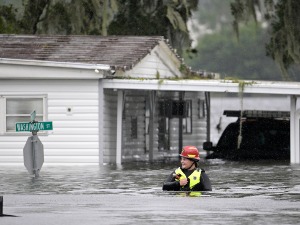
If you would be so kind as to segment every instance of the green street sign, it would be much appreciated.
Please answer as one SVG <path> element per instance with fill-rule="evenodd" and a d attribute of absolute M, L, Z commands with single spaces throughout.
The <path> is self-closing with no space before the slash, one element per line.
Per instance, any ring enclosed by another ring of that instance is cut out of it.
<path fill-rule="evenodd" d="M 46 122 L 26 122 L 16 123 L 16 132 L 26 132 L 38 131 L 49 130 L 53 130 L 53 127 L 52 122 L 48 121 Z"/>

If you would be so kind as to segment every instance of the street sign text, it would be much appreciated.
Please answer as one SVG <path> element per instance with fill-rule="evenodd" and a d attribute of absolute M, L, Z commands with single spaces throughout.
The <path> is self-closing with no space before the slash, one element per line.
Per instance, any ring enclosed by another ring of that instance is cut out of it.
<path fill-rule="evenodd" d="M 35 131 L 52 130 L 53 130 L 53 126 L 51 121 L 50 123 L 49 121 L 47 122 L 29 122 L 16 123 L 16 130 L 17 132 L 28 131 L 28 132 Z"/>

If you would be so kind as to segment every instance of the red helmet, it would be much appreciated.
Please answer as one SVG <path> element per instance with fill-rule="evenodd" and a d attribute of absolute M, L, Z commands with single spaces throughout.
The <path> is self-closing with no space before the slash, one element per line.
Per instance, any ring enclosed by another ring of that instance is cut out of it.
<path fill-rule="evenodd" d="M 199 161 L 200 160 L 199 153 L 198 149 L 194 146 L 184 146 L 180 155 L 182 157 L 190 159 L 195 161 Z"/>

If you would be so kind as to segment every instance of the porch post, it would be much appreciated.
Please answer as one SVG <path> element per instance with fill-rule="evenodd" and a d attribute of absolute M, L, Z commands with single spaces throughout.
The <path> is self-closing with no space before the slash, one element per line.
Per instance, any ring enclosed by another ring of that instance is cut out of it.
<path fill-rule="evenodd" d="M 206 119 L 207 126 L 207 130 L 206 128 L 207 132 L 206 134 L 207 136 L 206 141 L 210 141 L 211 140 L 210 135 L 210 115 L 211 117 L 210 113 L 211 115 L 210 110 L 210 100 L 211 100 L 210 96 L 210 92 L 205 92 L 205 96 L 206 106 L 206 108 L 207 106 L 206 111 L 207 116 L 206 114 L 207 121 Z"/>
<path fill-rule="evenodd" d="M 290 108 L 291 106 L 290 115 L 290 162 L 296 164 L 300 164 L 299 141 L 299 127 L 300 129 L 299 123 L 299 119 L 298 112 L 296 108 L 297 102 L 297 97 L 295 96 L 290 96 Z"/>
<path fill-rule="evenodd" d="M 122 90 L 118 90 L 117 108 L 117 137 L 116 142 L 117 140 L 116 147 L 116 164 L 119 165 L 123 162 L 121 161 L 122 153 L 122 119 L 123 101 L 123 92 Z"/>
<path fill-rule="evenodd" d="M 103 108 L 104 104 L 104 94 L 103 83 L 103 79 L 99 79 L 98 84 L 98 149 L 98 154 L 99 166 L 102 166 L 104 161 L 103 158 L 103 150 L 104 146 L 103 141 L 104 129 L 103 123 L 104 125 L 104 112 Z"/>
<path fill-rule="evenodd" d="M 181 114 L 179 117 L 178 137 L 178 154 L 182 154 L 181 153 L 183 146 L 183 117 Z M 184 97 L 185 92 L 179 92 L 179 101 L 183 103 Z"/>
<path fill-rule="evenodd" d="M 149 127 L 149 162 L 153 162 L 154 158 L 154 120 L 155 104 L 155 100 L 156 92 L 154 91 L 150 91 L 149 95 L 150 109 Z"/>

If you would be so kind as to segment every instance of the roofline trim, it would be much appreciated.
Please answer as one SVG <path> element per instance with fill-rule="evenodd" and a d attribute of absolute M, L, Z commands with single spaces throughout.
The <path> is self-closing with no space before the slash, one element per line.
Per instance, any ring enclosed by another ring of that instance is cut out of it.
<path fill-rule="evenodd" d="M 147 90 L 170 91 L 195 91 L 214 92 L 233 93 L 237 93 L 241 92 L 240 88 L 238 83 L 228 80 L 176 80 L 163 80 L 163 81 L 155 79 L 144 80 L 126 79 L 115 79 L 111 80 L 105 79 L 103 81 L 103 87 L 106 89 L 110 89 Z M 279 82 L 271 81 L 273 82 L 263 81 L 255 81 L 250 85 L 246 85 L 244 88 L 243 93 L 264 94 L 292 95 L 300 96 L 300 82 Z"/>
<path fill-rule="evenodd" d="M 80 69 L 89 69 L 106 71 L 110 71 L 111 69 L 110 65 L 102 64 L 94 64 L 82 63 L 62 62 L 51 61 L 37 60 L 32 60 L 16 59 L 4 58 L 0 58 L 0 64 L 12 64 L 17 65 L 36 66 L 55 67 L 67 68 Z"/>

